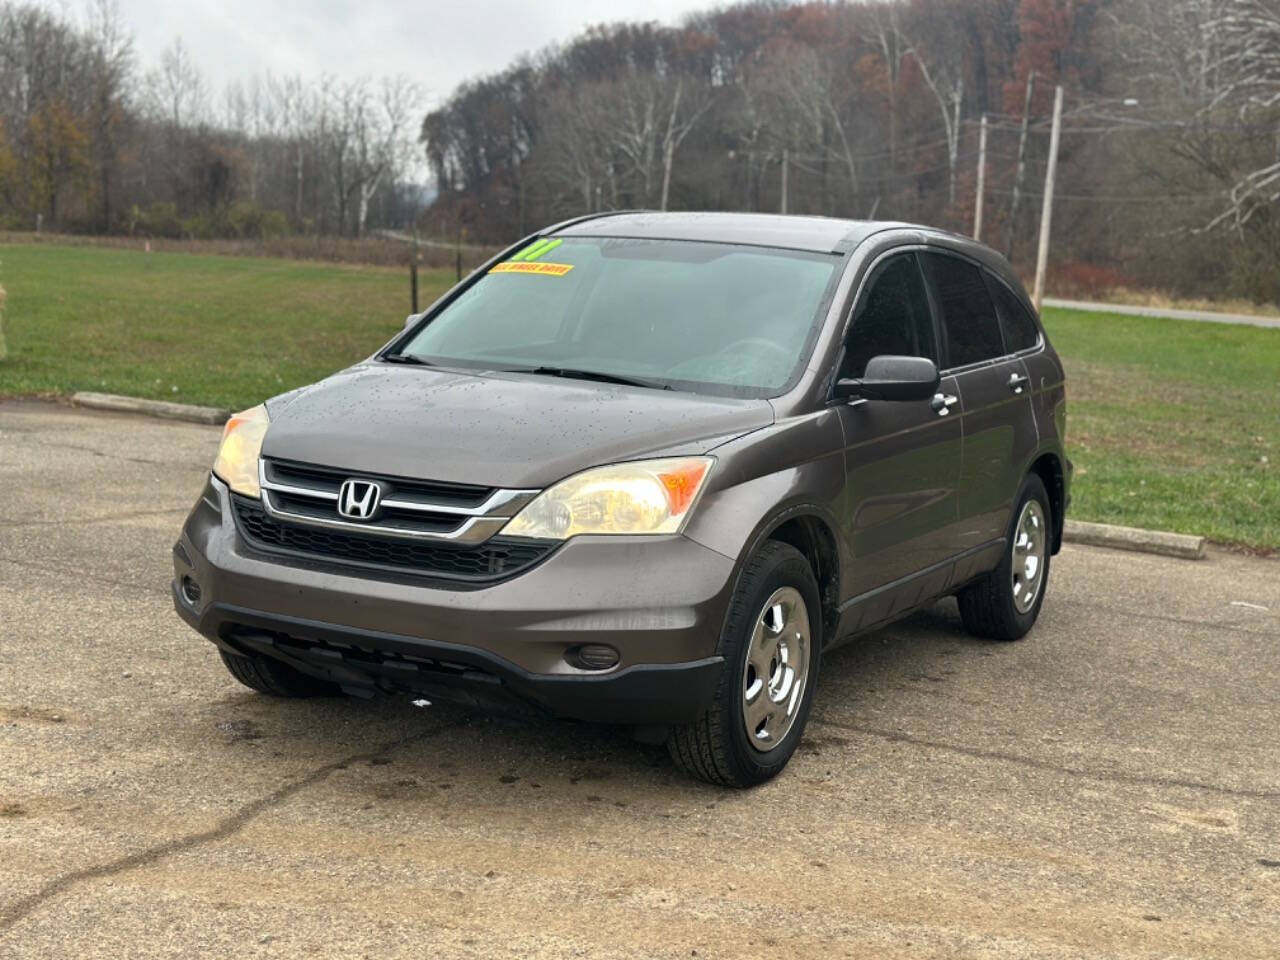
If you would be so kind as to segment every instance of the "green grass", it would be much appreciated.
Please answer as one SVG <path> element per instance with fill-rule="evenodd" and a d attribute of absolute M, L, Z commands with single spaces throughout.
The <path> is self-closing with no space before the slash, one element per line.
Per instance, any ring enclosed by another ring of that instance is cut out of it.
<path fill-rule="evenodd" d="M 0 284 L 9 294 L 3 321 L 10 357 L 0 363 L 0 395 L 68 393 L 89 390 L 239 409 L 342 368 L 372 352 L 397 331 L 410 309 L 407 268 L 336 265 L 284 260 L 142 252 L 88 247 L 0 244 Z M 429 303 L 452 283 L 453 271 L 435 270 L 420 274 L 420 303 Z"/>
<path fill-rule="evenodd" d="M 0 362 L 0 395 L 67 394 L 77 390 L 94 390 L 239 409 L 345 366 L 370 353 L 394 333 L 408 310 L 408 282 L 403 269 L 66 246 L 0 244 L 0 283 L 9 293 L 3 321 L 10 357 Z M 1069 369 L 1069 452 L 1077 466 L 1072 515 L 1080 519 L 1202 534 L 1220 542 L 1280 549 L 1280 331 L 1171 320 L 1048 310 L 1045 325 Z M 420 301 L 427 304 L 451 284 L 448 270 L 423 272 Z"/>
<path fill-rule="evenodd" d="M 1068 377 L 1068 452 L 1076 465 L 1072 514 L 1073 518 L 1204 535 L 1216 541 L 1265 548 L 1280 548 L 1280 337 L 1280 330 L 1050 309 L 1045 312 L 1046 329 L 1065 363 Z"/>

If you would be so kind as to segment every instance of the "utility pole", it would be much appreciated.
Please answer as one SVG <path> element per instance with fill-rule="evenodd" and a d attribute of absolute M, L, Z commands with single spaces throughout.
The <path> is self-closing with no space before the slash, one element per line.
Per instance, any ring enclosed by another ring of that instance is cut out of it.
<path fill-rule="evenodd" d="M 1063 89 L 1060 85 L 1056 87 L 1050 145 L 1043 200 L 1034 290 L 1034 304 L 1037 311 L 1041 308 L 1045 283 L 1049 246 L 1052 209 L 1060 138 L 1063 101 Z"/>
<path fill-rule="evenodd" d="M 1030 111 L 1036 75 L 1035 71 L 1031 71 L 1028 75 L 1020 133 L 1015 179 L 1012 194 L 1005 253 L 1006 259 L 1012 259 L 1021 189 L 1024 179 L 1026 166 L 1025 157 Z"/>
<path fill-rule="evenodd" d="M 780 212 L 785 215 L 788 211 L 788 179 L 789 151 L 785 148 L 783 151 L 781 165 L 781 195 Z"/>
<path fill-rule="evenodd" d="M 988 130 L 988 119 L 985 113 L 981 117 L 980 127 L 979 150 L 974 225 L 973 235 L 975 240 L 980 241 L 982 233 L 985 191 L 986 161 Z"/>

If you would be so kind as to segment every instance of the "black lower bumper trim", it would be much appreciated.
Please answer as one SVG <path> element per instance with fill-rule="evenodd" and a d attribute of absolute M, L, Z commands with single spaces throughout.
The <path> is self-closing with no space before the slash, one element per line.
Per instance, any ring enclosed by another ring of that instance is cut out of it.
<path fill-rule="evenodd" d="M 296 618 L 215 602 L 197 613 L 184 601 L 175 584 L 173 600 L 178 614 L 204 636 L 231 653 L 270 655 L 308 674 L 331 681 L 354 693 L 405 693 L 484 708 L 528 712 L 531 708 L 556 717 L 603 723 L 662 725 L 691 722 L 701 716 L 710 702 L 724 663 L 720 656 L 685 663 L 633 665 L 609 674 L 536 675 L 483 649 Z"/>

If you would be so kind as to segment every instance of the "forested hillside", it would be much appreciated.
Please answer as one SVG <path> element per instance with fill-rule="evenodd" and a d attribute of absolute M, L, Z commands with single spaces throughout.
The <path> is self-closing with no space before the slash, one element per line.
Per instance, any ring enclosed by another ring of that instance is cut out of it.
<path fill-rule="evenodd" d="M 1280 300 L 1280 0 L 923 0 L 787 3 L 767 0 L 710 8 L 674 24 L 600 24 L 485 77 L 466 78 L 427 109 L 411 62 L 389 63 L 387 78 L 346 79 L 259 74 L 214 91 L 179 40 L 152 65 L 141 61 L 111 0 L 94 0 L 83 17 L 29 2 L 0 1 L 0 228 L 150 236 L 259 238 L 288 233 L 358 235 L 375 226 L 405 227 L 425 210 L 425 230 L 441 240 L 499 244 L 547 222 L 584 212 L 623 208 L 767 210 L 920 221 L 967 232 L 973 230 L 982 117 L 988 126 L 983 238 L 1026 268 L 1034 258 L 1055 85 L 1064 86 L 1065 108 L 1049 288 L 1069 294 L 1126 285 L 1191 296 Z"/>
<path fill-rule="evenodd" d="M 401 177 L 418 156 L 415 136 L 422 106 L 417 86 L 403 73 L 376 79 L 258 75 L 213 90 L 178 37 L 150 69 L 135 54 L 130 29 L 111 0 L 95 0 L 81 19 L 31 3 L 0 2 L 0 229 L 47 229 L 173 237 L 261 237 L 293 232 L 358 235 L 369 225 L 403 225 L 422 205 L 422 189 Z"/>
<path fill-rule="evenodd" d="M 969 232 L 973 225 L 981 116 L 989 120 L 984 239 L 1025 265 L 1033 259 L 1055 85 L 1066 88 L 1051 287 L 1066 289 L 1140 284 L 1186 294 L 1280 299 L 1280 224 L 1280 2 L 1276 0 L 903 0 L 895 3 L 746 3 L 695 15 L 676 28 L 644 23 L 601 26 L 489 76 L 466 82 L 422 123 L 422 139 L 442 194 L 433 212 L 438 230 L 498 241 L 575 212 L 622 208 L 743 209 L 915 220 Z"/>

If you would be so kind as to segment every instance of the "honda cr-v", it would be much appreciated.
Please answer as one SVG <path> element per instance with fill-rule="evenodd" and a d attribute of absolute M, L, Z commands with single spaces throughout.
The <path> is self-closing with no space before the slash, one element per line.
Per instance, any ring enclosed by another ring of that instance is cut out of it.
<path fill-rule="evenodd" d="M 514 245 L 469 276 L 366 361 L 232 417 L 206 485 L 175 546 L 174 600 L 179 615 L 217 645 L 231 674 L 254 690 L 285 696 L 388 693 L 629 725 L 664 739 L 680 767 L 712 782 L 743 786 L 773 777 L 794 753 L 814 699 L 822 657 L 835 645 L 952 594 L 968 631 L 993 640 L 1015 640 L 1031 629 L 1042 605 L 1069 498 L 1063 369 L 1010 265 L 983 245 L 915 225 L 759 215 L 642 213 L 591 216 L 560 224 Z"/>

